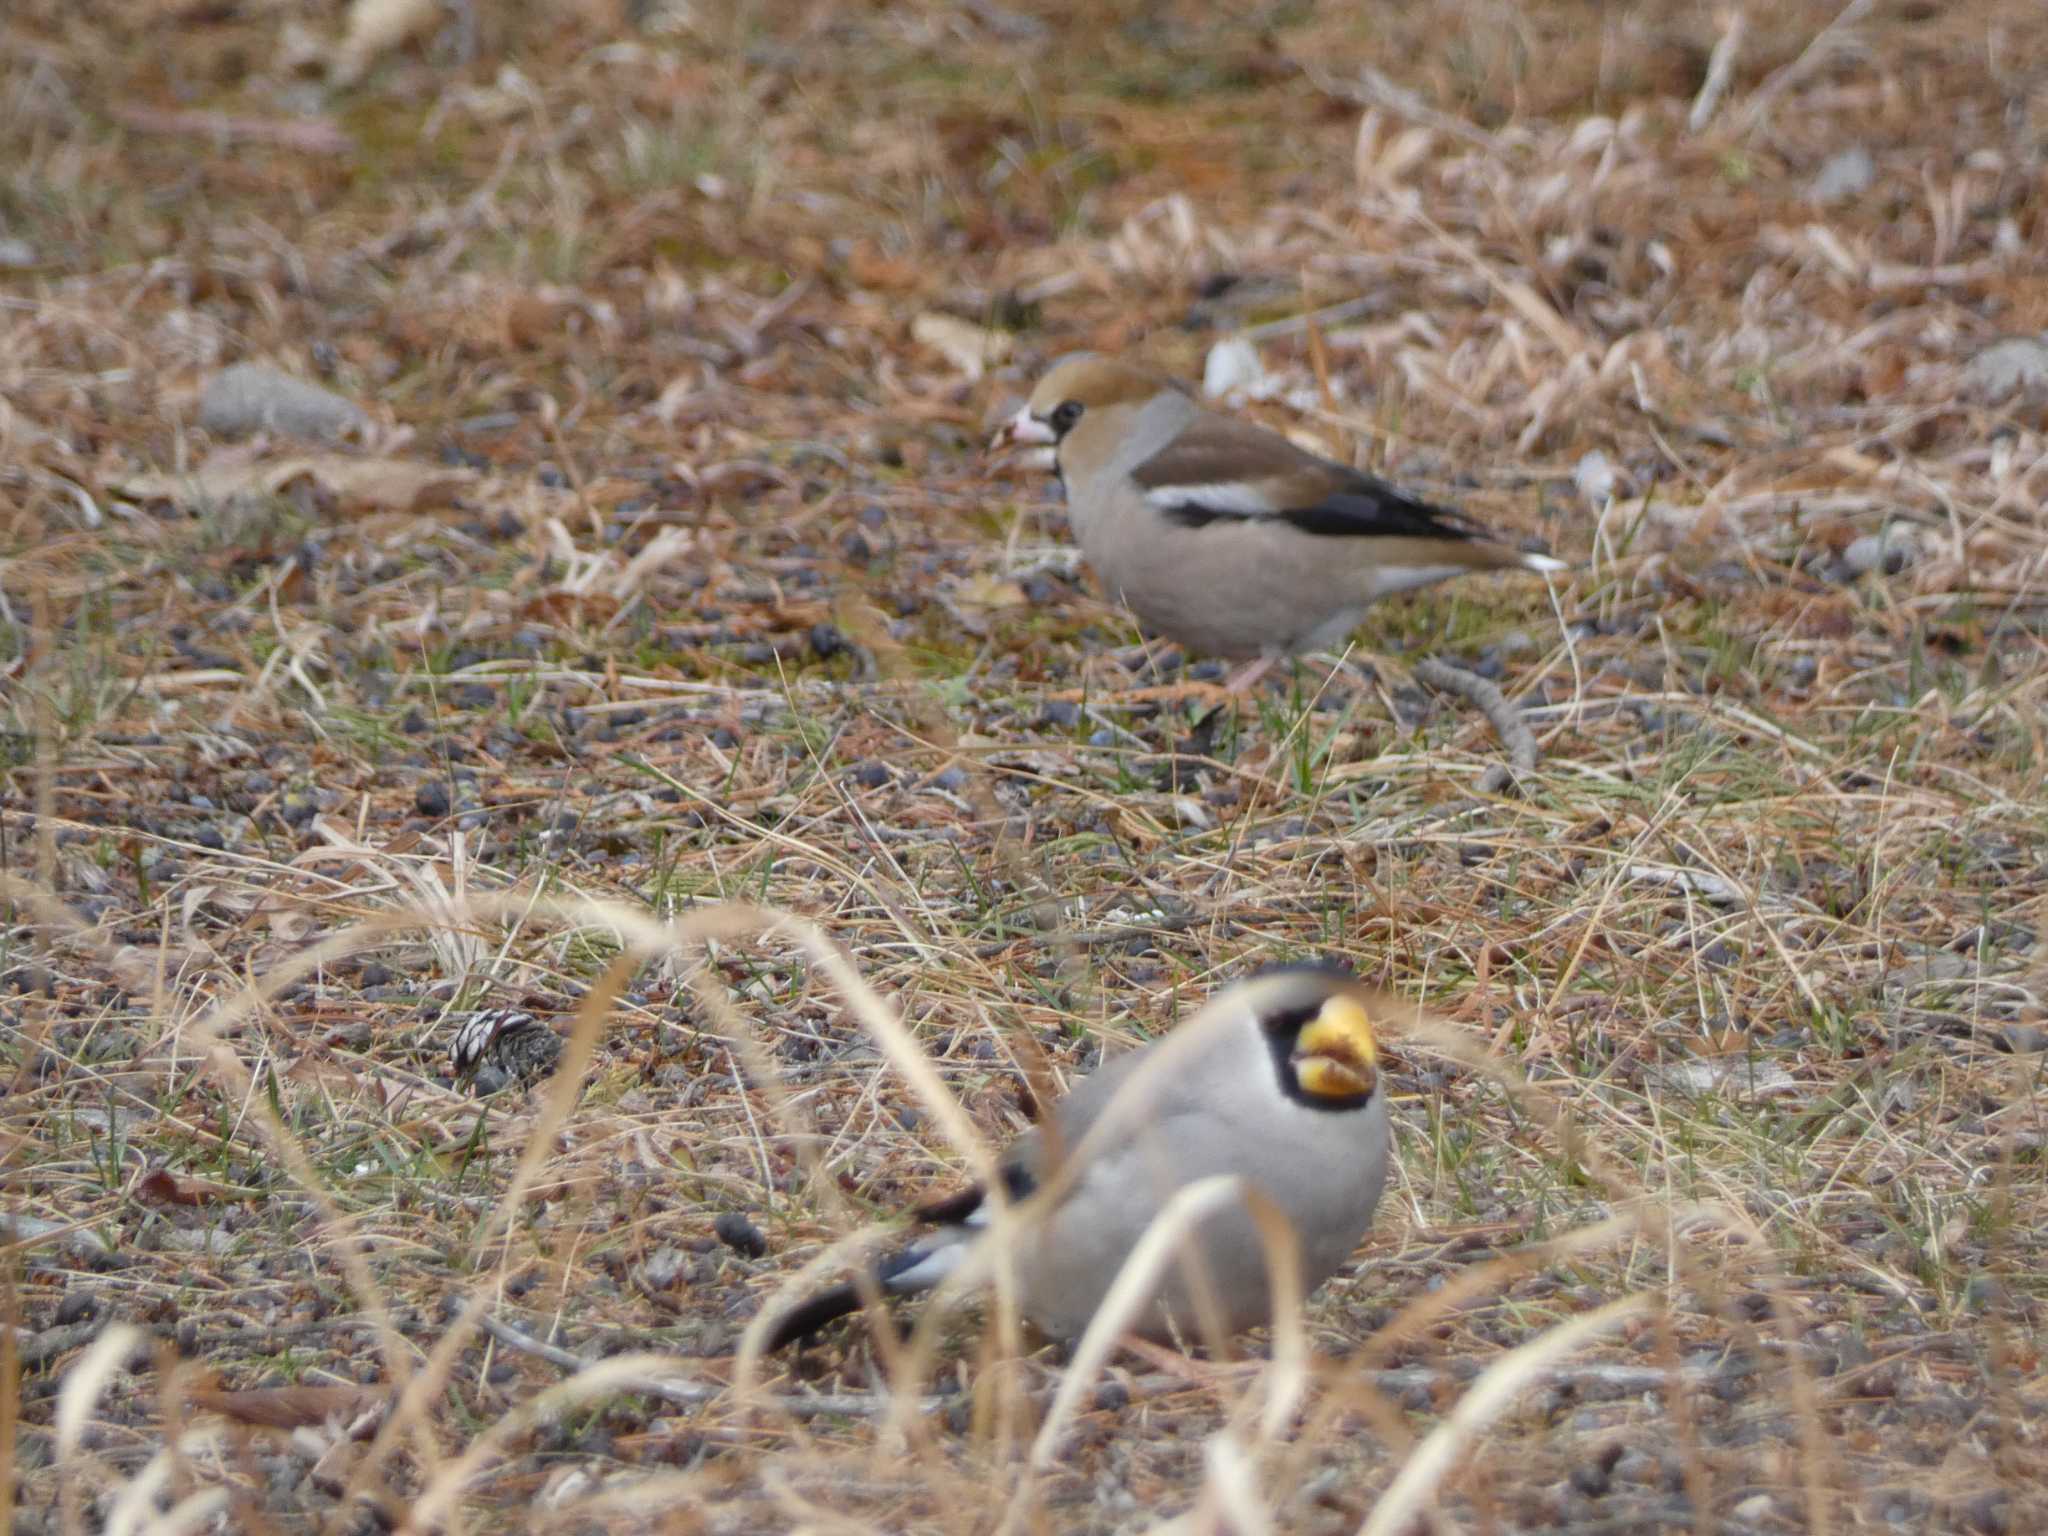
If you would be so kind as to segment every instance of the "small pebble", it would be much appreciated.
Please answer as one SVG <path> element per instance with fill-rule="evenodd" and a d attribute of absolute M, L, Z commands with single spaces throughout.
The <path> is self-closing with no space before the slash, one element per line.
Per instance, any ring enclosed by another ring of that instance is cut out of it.
<path fill-rule="evenodd" d="M 1977 1495 L 1961 1505 L 1959 1512 L 1962 1529 L 1983 1536 L 2008 1536 L 2015 1528 L 2012 1522 L 2010 1493 L 2002 1489 L 1993 1489 Z"/>
<path fill-rule="evenodd" d="M 1869 150 L 1860 144 L 1838 152 L 1825 162 L 1809 183 L 1806 195 L 1808 201 L 1823 205 L 1846 200 L 1868 189 L 1876 180 L 1877 166 Z"/>
<path fill-rule="evenodd" d="M 642 1267 L 642 1276 L 647 1287 L 654 1291 L 665 1291 L 673 1288 L 681 1277 L 686 1267 L 687 1260 L 679 1250 L 671 1246 L 664 1246 L 649 1257 Z"/>
<path fill-rule="evenodd" d="M 1962 384 L 1965 390 L 1983 399 L 1996 400 L 2018 393 L 2031 394 L 2048 393 L 2048 343 L 2036 338 L 2014 337 L 1995 343 L 1972 359 L 1963 370 Z"/>
<path fill-rule="evenodd" d="M 1918 554 L 1917 541 L 1911 529 L 1906 527 L 1891 527 L 1878 534 L 1865 535 L 1854 540 L 1843 552 L 1842 563 L 1845 572 L 1852 578 L 1874 573 L 1896 575 L 1913 563 Z"/>
<path fill-rule="evenodd" d="M 769 1251 L 766 1236 L 741 1212 L 727 1211 L 719 1214 L 713 1222 L 713 1234 L 727 1246 L 747 1258 L 759 1259 Z"/>

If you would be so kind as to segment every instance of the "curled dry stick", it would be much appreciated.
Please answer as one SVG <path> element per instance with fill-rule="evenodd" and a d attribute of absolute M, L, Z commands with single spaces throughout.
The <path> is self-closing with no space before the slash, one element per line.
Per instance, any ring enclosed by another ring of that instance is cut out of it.
<path fill-rule="evenodd" d="M 1436 658 L 1426 658 L 1413 668 L 1415 678 L 1438 691 L 1458 696 L 1479 710 L 1495 728 L 1508 751 L 1508 764 L 1491 767 L 1479 782 L 1480 792 L 1490 794 L 1519 783 L 1520 778 L 1534 771 L 1538 754 L 1535 738 L 1516 706 L 1493 683 L 1465 669 Z"/>

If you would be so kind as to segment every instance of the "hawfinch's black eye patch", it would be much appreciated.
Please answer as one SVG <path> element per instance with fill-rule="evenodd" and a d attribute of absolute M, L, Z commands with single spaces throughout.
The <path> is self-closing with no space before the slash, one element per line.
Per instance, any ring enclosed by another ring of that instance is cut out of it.
<path fill-rule="evenodd" d="M 1062 436 L 1072 429 L 1083 413 L 1084 407 L 1079 401 L 1067 400 L 1058 405 L 1049 416 L 1048 421 L 1054 431 Z"/>

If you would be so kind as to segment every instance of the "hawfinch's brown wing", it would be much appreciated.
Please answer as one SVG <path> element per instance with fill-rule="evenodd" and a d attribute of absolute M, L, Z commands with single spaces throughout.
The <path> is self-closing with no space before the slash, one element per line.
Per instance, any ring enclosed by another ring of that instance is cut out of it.
<path fill-rule="evenodd" d="M 1148 502 L 1175 524 L 1194 528 L 1225 520 L 1270 520 L 1316 537 L 1433 540 L 1460 543 L 1488 538 L 1485 529 L 1456 511 L 1426 503 L 1375 477 L 1305 451 L 1266 429 L 1222 417 L 1206 416 L 1134 471 L 1131 477 Z"/>

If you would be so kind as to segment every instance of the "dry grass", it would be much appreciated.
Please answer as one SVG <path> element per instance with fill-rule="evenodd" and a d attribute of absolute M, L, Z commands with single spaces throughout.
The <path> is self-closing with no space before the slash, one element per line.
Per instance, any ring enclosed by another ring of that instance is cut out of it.
<path fill-rule="evenodd" d="M 13 3 L 0 17 L 0 1137 L 0 1439 L 15 1530 L 342 1529 L 1701 1532 L 2041 1529 L 2044 983 L 2048 424 L 2041 397 L 1973 393 L 1962 370 L 1992 342 L 2048 328 L 2048 42 L 2031 1 L 1415 5 L 980 4 L 355 7 L 422 30 L 337 56 L 341 7 Z M 931 1319 L 908 1350 L 858 1329 L 736 1382 L 742 1332 L 768 1295 L 1022 1124 L 1027 1078 L 1165 1028 L 1260 961 L 1332 953 L 1457 1026 L 1403 1056 L 1396 1179 L 1362 1259 L 1248 1364 L 1185 1381 L 1124 1357 L 1055 1407 L 1064 1356 L 988 1348 L 970 1313 Z M 1247 408 L 1570 555 L 1571 577 L 1444 588 L 1381 609 L 1353 666 L 1202 723 L 1112 656 L 1135 636 L 1078 578 L 1044 490 L 981 457 L 982 431 L 1039 360 L 1078 346 L 1129 347 L 1187 376 L 1233 330 L 1259 338 L 1278 396 Z M 216 442 L 197 425 L 198 387 L 245 359 L 327 383 L 372 414 L 360 443 Z M 445 1010 L 528 1007 L 571 1037 L 554 1083 L 479 1100 L 449 1080 Z M 1500 746 L 1482 719 L 1409 676 L 1431 654 L 1498 679 L 1542 744 L 1513 799 L 1479 792 Z M 1014 360 L 977 380 L 912 324 L 934 313 L 1011 333 Z M 1805 197 L 1822 164 L 1860 145 L 1871 184 L 1823 207 Z M 1891 575 L 1844 568 L 1858 538 L 1907 529 L 1912 555 Z"/>

